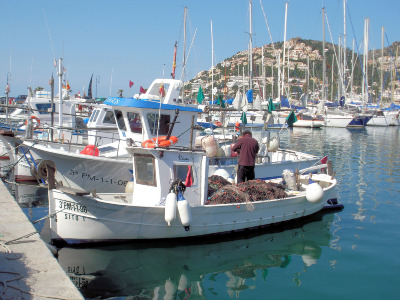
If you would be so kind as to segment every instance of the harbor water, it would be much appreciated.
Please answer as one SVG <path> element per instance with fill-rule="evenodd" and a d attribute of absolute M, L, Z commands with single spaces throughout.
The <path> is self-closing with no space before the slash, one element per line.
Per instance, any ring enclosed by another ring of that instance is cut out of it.
<path fill-rule="evenodd" d="M 275 226 L 258 231 L 221 237 L 188 243 L 184 241 L 150 242 L 138 242 L 77 248 L 64 247 L 58 250 L 58 261 L 86 299 L 112 298 L 117 299 L 348 299 L 400 299 L 400 254 L 400 127 L 367 127 L 362 129 L 330 128 L 317 129 L 301 128 L 280 132 L 281 147 L 327 157 L 332 161 L 338 183 L 338 201 L 344 205 L 344 210 L 318 214 L 303 220 Z M 46 216 L 48 211 L 46 189 L 24 185 L 8 185 L 30 220 L 34 221 Z M 49 241 L 48 218 L 34 224 L 44 240 Z M 271 136 L 278 134 L 272 131 Z"/>

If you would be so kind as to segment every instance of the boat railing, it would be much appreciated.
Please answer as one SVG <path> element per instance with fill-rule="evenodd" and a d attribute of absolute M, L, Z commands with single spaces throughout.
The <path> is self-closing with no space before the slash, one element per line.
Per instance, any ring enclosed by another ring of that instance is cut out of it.
<path fill-rule="evenodd" d="M 88 141 L 89 133 L 90 131 L 92 133 L 91 140 L 95 141 L 90 144 L 98 148 L 101 147 L 98 156 L 103 157 L 109 156 L 117 159 L 126 154 L 125 148 L 126 148 L 126 139 L 121 139 L 118 133 L 115 129 L 105 128 L 98 128 L 94 130 L 90 128 L 56 127 L 41 127 L 35 129 L 32 136 L 28 140 L 45 144 L 48 148 L 58 144 L 57 148 L 62 146 L 64 151 L 72 153 L 80 153 L 85 147 L 89 145 Z M 100 134 L 106 131 L 110 132 L 106 137 Z M 99 132 L 99 135 L 93 134 L 94 132 Z M 110 144 L 110 148 L 106 146 Z"/>

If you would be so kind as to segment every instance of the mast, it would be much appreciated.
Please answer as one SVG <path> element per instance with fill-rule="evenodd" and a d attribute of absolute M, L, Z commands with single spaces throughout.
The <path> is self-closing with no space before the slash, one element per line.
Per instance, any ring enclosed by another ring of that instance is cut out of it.
<path fill-rule="evenodd" d="M 262 93 L 262 99 L 265 100 L 266 98 L 266 80 L 265 76 L 264 59 L 264 46 L 262 46 L 262 60 L 261 64 L 262 70 L 263 88 Z"/>
<path fill-rule="evenodd" d="M 373 48 L 372 57 L 373 62 L 372 64 L 371 79 L 371 89 L 373 90 L 374 75 L 375 61 L 375 47 Z M 372 100 L 372 96 L 373 94 L 371 90 L 371 92 L 371 102 Z"/>
<path fill-rule="evenodd" d="M 351 62 L 352 66 L 351 75 L 351 89 L 350 94 L 351 92 L 351 96 L 352 100 L 354 98 L 353 87 L 354 68 L 354 63 L 355 47 L 355 39 L 353 39 L 352 46 L 352 57 Z"/>
<path fill-rule="evenodd" d="M 62 81 L 63 73 L 62 62 L 62 58 L 59 58 L 59 67 L 58 71 L 59 81 L 59 119 L 60 133 L 59 135 L 61 138 L 62 134 L 62 113 L 63 115 L 62 108 L 62 103 L 63 105 L 62 98 L 62 92 L 63 94 L 62 87 Z"/>
<path fill-rule="evenodd" d="M 7 75 L 7 83 L 5 92 L 6 96 L 6 124 L 8 124 L 9 107 L 9 100 L 10 86 L 11 76 L 11 72 L 8 72 Z"/>
<path fill-rule="evenodd" d="M 253 89 L 252 88 L 253 73 L 253 69 L 252 50 L 252 10 L 252 0 L 249 0 L 249 4 L 250 26 L 250 31 L 249 36 L 250 34 L 249 49 L 249 65 L 250 63 L 249 70 L 249 90 Z"/>
<path fill-rule="evenodd" d="M 309 60 L 309 56 L 308 54 L 307 61 L 307 83 L 306 98 L 306 103 L 308 102 L 309 96 L 309 91 L 310 85 L 309 87 L 310 81 L 310 69 Z"/>
<path fill-rule="evenodd" d="M 325 45 L 325 9 L 323 6 L 322 11 L 322 21 L 323 39 L 323 50 L 322 48 L 323 54 L 323 71 L 322 90 L 322 95 L 321 99 L 324 100 L 326 100 L 325 91 L 326 73 L 326 64 Z"/>
<path fill-rule="evenodd" d="M 332 72 L 331 77 L 332 75 L 331 86 L 331 101 L 333 98 L 334 82 L 334 55 L 332 58 Z M 339 94 L 339 90 L 338 88 L 338 92 Z M 339 99 L 340 101 L 340 98 Z"/>
<path fill-rule="evenodd" d="M 365 105 L 365 101 L 369 100 L 368 99 L 368 46 L 369 40 L 368 42 L 369 36 L 368 38 L 369 32 L 369 18 L 365 18 L 364 35 L 364 47 L 363 68 L 363 81 L 362 90 L 363 106 Z"/>
<path fill-rule="evenodd" d="M 213 98 L 214 84 L 213 86 L 214 80 L 214 58 L 213 60 L 214 55 L 213 38 L 213 34 L 212 19 L 211 22 L 211 44 L 212 52 L 211 50 L 212 55 L 211 56 L 212 61 L 211 68 L 212 74 L 212 78 L 211 99 L 211 105 L 213 102 Z"/>
<path fill-rule="evenodd" d="M 281 96 L 281 90 L 280 86 L 281 82 L 281 72 L 280 59 L 280 55 L 278 52 L 277 56 L 278 64 L 278 84 L 277 88 L 278 92 L 278 99 L 280 102 Z"/>
<path fill-rule="evenodd" d="M 184 93 L 185 75 L 186 57 L 186 23 L 187 7 L 184 7 L 184 37 L 183 54 L 183 62 L 182 79 L 182 85 L 183 83 L 182 90 L 182 103 L 185 103 L 184 99 L 185 91 Z"/>
<path fill-rule="evenodd" d="M 272 61 L 271 66 L 272 79 L 271 94 L 271 98 L 274 99 L 273 96 L 274 98 L 274 68 L 273 63 Z"/>
<path fill-rule="evenodd" d="M 172 71 L 171 75 L 172 79 L 175 79 L 175 74 L 176 64 L 177 48 L 177 42 L 175 42 L 174 50 L 173 63 L 172 67 Z"/>
<path fill-rule="evenodd" d="M 396 75 L 396 63 L 398 55 L 398 46 L 396 49 L 396 56 L 392 59 L 394 60 L 392 64 L 391 65 L 392 74 L 391 77 L 391 98 L 392 98 L 391 102 L 394 103 L 394 91 Z"/>
<path fill-rule="evenodd" d="M 282 69 L 283 73 L 282 76 L 283 80 L 282 81 L 281 94 L 284 95 L 284 75 L 285 69 L 284 71 L 285 61 L 286 44 L 286 40 L 287 24 L 287 14 L 288 2 L 286 2 L 285 5 L 285 15 L 284 32 L 284 42 L 283 57 L 283 61 L 282 59 L 283 65 Z"/>
<path fill-rule="evenodd" d="M 344 81 L 343 76 L 340 76 L 340 75 L 342 68 L 342 53 L 341 48 L 342 50 L 341 43 L 341 38 L 339 35 L 338 48 L 338 57 L 339 55 L 338 62 L 338 81 L 337 100 L 339 101 L 341 98 L 342 93 L 341 93 Z M 334 59 L 332 59 L 332 71 L 333 69 Z M 333 100 L 333 98 L 330 99 Z M 333 85 L 333 80 L 332 83 Z M 333 86 L 332 89 L 333 91 Z"/>
<path fill-rule="evenodd" d="M 383 103 L 383 78 L 384 64 L 383 66 L 384 58 L 384 28 L 382 25 L 382 29 L 381 46 L 381 66 L 380 64 L 381 69 L 380 92 L 380 99 Z"/>
<path fill-rule="evenodd" d="M 343 0 L 343 7 L 344 23 L 344 27 L 343 46 L 343 73 L 342 71 L 343 77 L 343 81 L 342 88 L 343 96 L 346 97 L 346 76 L 347 54 L 347 47 L 346 42 L 347 44 L 346 37 L 346 4 L 347 0 Z"/>

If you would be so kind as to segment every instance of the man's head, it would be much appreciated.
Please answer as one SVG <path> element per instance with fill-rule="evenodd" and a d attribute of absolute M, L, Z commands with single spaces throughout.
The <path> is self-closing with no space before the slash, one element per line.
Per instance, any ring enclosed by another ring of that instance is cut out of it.
<path fill-rule="evenodd" d="M 242 133 L 243 137 L 244 136 L 247 134 L 251 136 L 252 136 L 252 134 L 250 130 L 244 130 Z"/>

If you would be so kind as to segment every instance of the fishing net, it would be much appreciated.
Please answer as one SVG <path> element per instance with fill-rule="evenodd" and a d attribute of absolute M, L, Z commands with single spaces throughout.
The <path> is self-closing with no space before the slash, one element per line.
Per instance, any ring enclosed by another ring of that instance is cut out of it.
<path fill-rule="evenodd" d="M 227 185 L 231 185 L 231 183 L 224 178 L 220 176 L 216 175 L 212 175 L 212 176 L 208 178 L 208 198 L 212 195 L 218 190 Z"/>
<path fill-rule="evenodd" d="M 257 201 L 272 199 L 278 199 L 287 197 L 287 196 L 282 185 L 274 183 L 267 183 L 260 179 L 243 182 L 237 185 L 232 185 L 222 177 L 214 175 L 209 178 L 209 187 L 207 204 L 209 204 L 247 203 Z"/>

